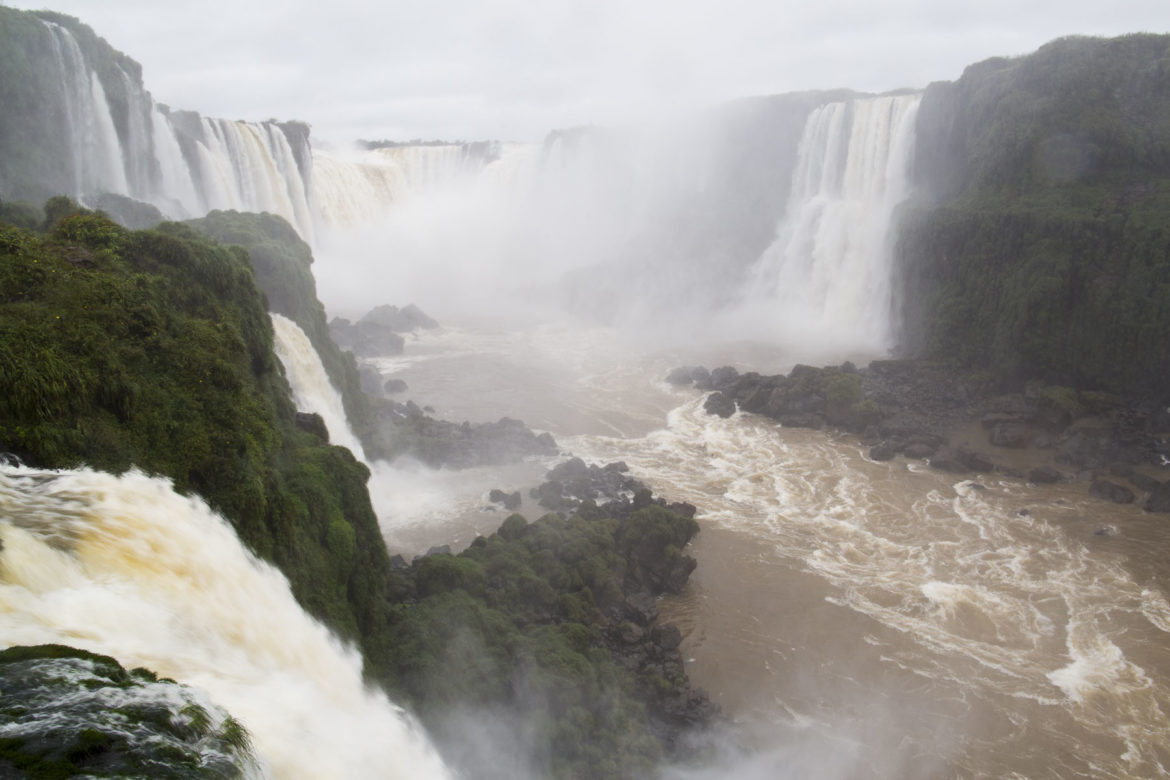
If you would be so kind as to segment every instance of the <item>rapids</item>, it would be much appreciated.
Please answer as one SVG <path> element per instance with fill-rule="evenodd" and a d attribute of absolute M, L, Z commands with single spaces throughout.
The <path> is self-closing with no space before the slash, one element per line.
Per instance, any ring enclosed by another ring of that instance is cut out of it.
<path fill-rule="evenodd" d="M 780 777 L 1149 777 L 1170 768 L 1170 655 L 1166 651 L 1170 617 L 1160 556 L 1170 533 L 1156 516 L 1089 498 L 1083 484 L 1043 487 L 987 476 L 977 482 L 943 474 L 914 461 L 873 462 L 854 437 L 781 427 L 763 418 L 740 414 L 725 420 L 704 413 L 698 393 L 670 388 L 660 380 L 674 364 L 710 362 L 711 355 L 659 351 L 623 342 L 614 331 L 549 326 L 521 332 L 450 328 L 422 335 L 403 356 L 380 363 L 384 373 L 402 378 L 443 417 L 481 421 L 509 412 L 553 433 L 562 447 L 593 462 L 626 461 L 634 474 L 670 499 L 697 504 L 702 531 L 693 546 L 699 565 L 687 594 L 663 603 L 664 615 L 682 625 L 691 676 L 734 716 L 740 748 L 713 776 Z M 448 515 L 429 504 L 426 535 L 419 531 L 413 552 L 458 538 L 469 542 L 473 526 L 502 517 L 450 502 Z M 738 344 L 742 369 L 783 370 L 783 357 L 770 350 Z M 503 473 L 495 486 L 510 490 L 526 485 Z M 440 502 L 445 486 L 437 476 L 431 501 Z"/>

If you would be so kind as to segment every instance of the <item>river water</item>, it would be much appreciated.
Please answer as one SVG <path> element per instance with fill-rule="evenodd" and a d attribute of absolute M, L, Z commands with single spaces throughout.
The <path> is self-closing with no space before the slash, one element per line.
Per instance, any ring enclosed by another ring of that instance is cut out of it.
<path fill-rule="evenodd" d="M 1164 775 L 1170 765 L 1170 619 L 1164 559 L 1170 533 L 1163 517 L 1089 498 L 1084 484 L 1039 487 L 986 474 L 973 481 L 933 471 L 918 461 L 873 462 L 855 436 L 786 428 L 764 418 L 739 414 L 726 420 L 704 414 L 699 392 L 668 387 L 661 379 L 676 364 L 730 364 L 767 373 L 785 370 L 792 360 L 772 349 L 746 344 L 664 350 L 623 340 L 608 330 L 544 326 L 513 331 L 448 328 L 409 340 L 405 355 L 380 361 L 382 372 L 406 380 L 410 397 L 449 420 L 489 421 L 506 414 L 553 433 L 562 448 L 593 462 L 623 460 L 660 495 L 698 505 L 702 530 L 691 550 L 700 563 L 686 594 L 662 602 L 663 614 L 681 626 L 691 675 L 731 717 L 736 746 L 706 777 L 1147 777 Z M 399 505 L 382 521 L 392 551 L 414 554 L 446 541 L 461 546 L 498 525 L 504 515 L 486 510 L 489 488 L 519 489 L 536 483 L 549 461 L 497 471 L 433 472 L 398 466 Z M 537 516 L 541 510 L 527 502 L 522 511 Z"/>

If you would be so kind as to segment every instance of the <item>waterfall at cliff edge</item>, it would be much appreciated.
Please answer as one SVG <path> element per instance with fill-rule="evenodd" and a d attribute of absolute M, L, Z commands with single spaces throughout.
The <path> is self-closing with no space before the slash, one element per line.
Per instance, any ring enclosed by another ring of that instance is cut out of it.
<path fill-rule="evenodd" d="M 909 194 L 909 170 L 920 94 L 860 99 L 823 105 L 809 115 L 800 142 L 789 198 L 774 241 L 753 268 L 749 297 L 771 308 L 774 325 L 787 336 L 805 336 L 837 347 L 879 354 L 889 350 L 892 332 L 891 244 L 894 210 Z"/>
<path fill-rule="evenodd" d="M 197 217 L 215 209 L 274 212 L 288 220 L 308 242 L 313 240 L 313 220 L 309 202 L 311 162 L 307 133 L 301 126 L 202 118 L 192 112 L 174 112 L 157 103 L 111 51 L 108 67 L 99 67 L 66 26 L 43 19 L 60 90 L 44 97 L 61 103 L 53 107 L 64 119 L 60 148 L 47 149 L 44 156 L 59 170 L 40 172 L 46 181 L 57 180 L 69 186 L 67 194 L 94 206 L 102 194 L 111 193 L 150 203 L 170 218 Z M 48 135 L 36 143 L 53 144 Z M 23 192 L 5 193 L 20 198 Z"/>
<path fill-rule="evenodd" d="M 360 658 L 299 608 L 283 575 L 245 551 L 229 525 L 198 499 L 176 495 L 168 481 L 131 472 L 118 476 L 85 470 L 55 472 L 0 465 L 0 634 L 7 644 L 60 643 L 112 656 L 127 666 L 143 666 L 203 690 L 248 728 L 259 760 L 268 777 L 309 779 L 364 777 L 441 778 L 449 774 L 417 726 L 381 693 L 363 685 Z"/>
<path fill-rule="evenodd" d="M 275 330 L 274 351 L 283 365 L 293 393 L 293 400 L 298 410 L 315 413 L 321 416 L 329 433 L 331 443 L 348 448 L 360 460 L 365 460 L 364 449 L 349 425 L 340 394 L 332 385 L 318 355 L 307 336 L 294 321 L 273 312 L 270 316 Z"/>

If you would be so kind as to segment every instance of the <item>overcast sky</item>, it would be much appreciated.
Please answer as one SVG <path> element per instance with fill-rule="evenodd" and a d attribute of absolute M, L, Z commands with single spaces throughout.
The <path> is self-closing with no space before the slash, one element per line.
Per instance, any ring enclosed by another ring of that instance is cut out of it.
<path fill-rule="evenodd" d="M 1170 0 L 772 0 L 290 0 L 270 2 L 255 0 L 0 0 L 4 4 L 25 8 L 47 7 L 79 17 L 115 46 L 143 64 L 145 84 L 159 102 L 213 116 L 237 119 L 302 119 L 313 125 L 315 137 L 339 141 L 360 138 L 414 138 L 539 140 L 549 129 L 592 123 L 608 124 L 743 96 L 838 86 L 876 92 L 957 78 L 965 65 L 991 56 L 1023 54 L 1056 37 L 1071 34 L 1112 35 L 1135 31 L 1170 32 Z"/>

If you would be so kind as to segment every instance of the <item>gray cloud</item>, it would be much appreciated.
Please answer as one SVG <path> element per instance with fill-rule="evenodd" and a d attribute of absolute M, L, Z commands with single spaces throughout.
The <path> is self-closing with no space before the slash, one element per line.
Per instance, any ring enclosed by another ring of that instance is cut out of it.
<path fill-rule="evenodd" d="M 160 102 L 234 119 L 297 118 L 311 122 L 318 136 L 339 140 L 357 137 L 538 139 L 551 128 L 588 123 L 610 123 L 735 97 L 803 89 L 844 87 L 876 92 L 957 77 L 965 65 L 991 56 L 1023 54 L 1059 35 L 1170 31 L 1170 4 L 1162 0 L 1031 0 L 891 0 L 879 4 L 865 0 L 674 0 L 460 0 L 407 2 L 208 0 L 196 4 L 137 0 L 9 0 L 8 4 L 24 8 L 45 6 L 80 17 L 118 48 L 143 63 L 147 86 Z"/>

